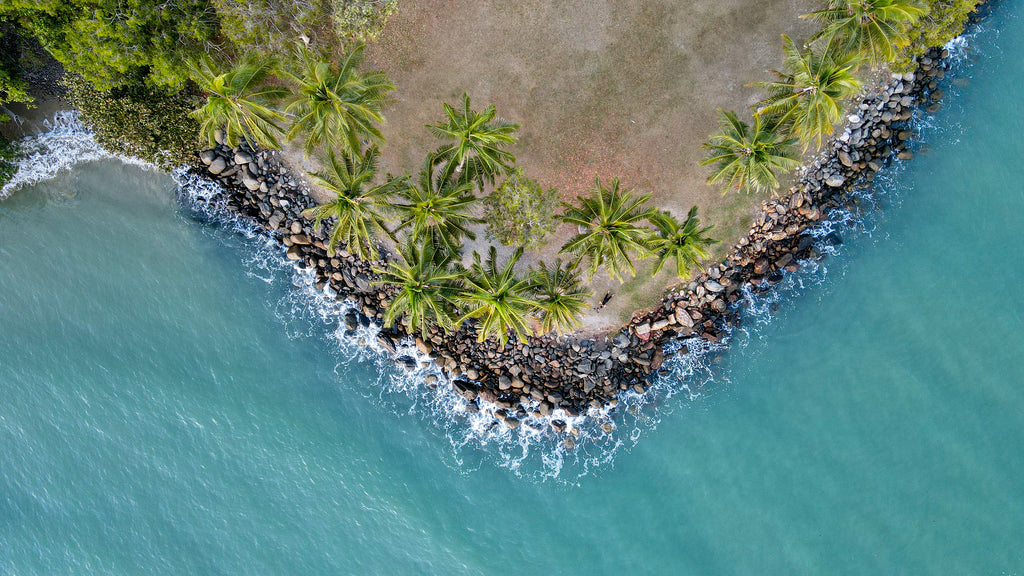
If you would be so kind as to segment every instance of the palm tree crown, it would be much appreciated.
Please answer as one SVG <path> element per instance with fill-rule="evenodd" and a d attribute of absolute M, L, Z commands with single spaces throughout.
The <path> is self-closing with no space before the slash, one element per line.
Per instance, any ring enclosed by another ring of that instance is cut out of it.
<path fill-rule="evenodd" d="M 474 261 L 465 277 L 465 285 L 460 300 L 465 311 L 464 315 L 458 320 L 459 324 L 471 318 L 476 318 L 478 341 L 482 342 L 490 336 L 495 336 L 503 346 L 508 340 L 509 331 L 515 332 L 521 341 L 525 341 L 528 334 L 527 318 L 530 312 L 537 304 L 527 296 L 531 281 L 515 276 L 514 266 L 522 254 L 522 248 L 517 249 L 502 269 L 498 269 L 496 248 L 491 245 L 487 261 L 482 264 L 479 253 L 474 253 Z"/>
<path fill-rule="evenodd" d="M 824 28 L 810 39 L 824 38 L 828 43 L 836 43 L 842 50 L 863 55 L 874 65 L 895 59 L 896 49 L 907 46 L 909 42 L 907 34 L 908 27 L 927 12 L 918 0 L 827 0 L 825 8 L 801 16 L 813 20 Z"/>
<path fill-rule="evenodd" d="M 340 243 L 364 260 L 375 260 L 378 256 L 375 240 L 378 231 L 392 237 L 380 210 L 389 197 L 408 186 L 405 178 L 391 179 L 382 184 L 372 186 L 371 182 L 375 174 L 379 151 L 373 145 L 361 156 L 353 157 L 343 154 L 340 159 L 330 150 L 327 169 L 310 175 L 315 183 L 336 194 L 336 198 L 324 204 L 307 209 L 302 215 L 314 219 L 318 227 L 325 219 L 336 218 L 330 235 L 328 248 L 332 252 Z"/>
<path fill-rule="evenodd" d="M 772 123 L 761 116 L 755 116 L 753 127 L 740 121 L 736 113 L 719 109 L 720 129 L 701 147 L 709 151 L 707 157 L 701 161 L 700 165 L 716 164 L 715 170 L 708 179 L 708 184 L 725 183 L 724 190 L 751 191 L 761 192 L 780 187 L 776 172 L 792 170 L 799 165 L 798 156 L 794 146 L 797 139 L 789 139 L 780 134 Z"/>
<path fill-rule="evenodd" d="M 805 150 L 812 141 L 820 148 L 823 137 L 832 134 L 834 125 L 843 117 L 842 101 L 856 94 L 861 89 L 861 83 L 854 75 L 858 65 L 858 57 L 852 54 L 838 55 L 835 50 L 827 49 L 821 54 L 814 53 L 810 48 L 798 48 L 788 36 L 783 35 L 784 62 L 785 72 L 772 71 L 779 79 L 755 84 L 768 88 L 768 97 L 756 105 L 756 116 L 774 117 L 778 123 L 790 126 L 793 134 L 803 141 Z"/>
<path fill-rule="evenodd" d="M 407 227 L 411 228 L 411 237 L 423 241 L 427 241 L 444 248 L 447 253 L 454 255 L 461 249 L 461 238 L 466 237 L 475 240 L 475 234 L 468 229 L 468 224 L 482 221 L 472 216 L 470 208 L 477 199 L 472 195 L 473 183 L 456 183 L 450 180 L 442 180 L 435 175 L 436 158 L 429 154 L 419 175 L 418 186 L 406 186 L 399 195 L 405 202 L 393 204 L 394 209 L 398 211 L 402 218 L 395 232 Z"/>
<path fill-rule="evenodd" d="M 382 111 L 388 100 L 388 94 L 396 88 L 382 71 L 363 73 L 358 70 L 363 60 L 364 43 L 359 42 L 345 57 L 340 67 L 333 65 L 300 44 L 296 51 L 296 59 L 302 71 L 296 74 L 286 71 L 282 73 L 298 88 L 284 110 L 295 117 L 286 137 L 291 140 L 301 135 L 305 137 L 304 150 L 308 156 L 323 144 L 340 148 L 350 154 L 358 154 L 361 149 L 360 140 L 365 137 L 381 143 L 384 139 L 378 125 L 384 122 Z"/>
<path fill-rule="evenodd" d="M 216 65 L 210 57 L 204 54 L 196 61 L 189 64 L 192 79 L 207 95 L 206 104 L 191 113 L 200 123 L 200 135 L 211 147 L 216 143 L 214 135 L 216 130 L 223 129 L 226 143 L 234 148 L 243 137 L 250 143 L 272 148 L 280 147 L 275 132 L 284 132 L 277 122 L 284 118 L 271 107 L 271 103 L 283 96 L 286 92 L 279 88 L 263 86 L 264 82 L 273 69 L 274 61 L 251 55 L 245 57 L 226 71 L 218 73 Z"/>
<path fill-rule="evenodd" d="M 405 317 L 410 332 L 424 331 L 435 324 L 448 332 L 453 326 L 451 313 L 457 294 L 461 275 L 452 269 L 450 255 L 437 252 L 431 244 L 411 240 L 398 250 L 404 262 L 389 261 L 386 269 L 373 269 L 380 277 L 379 284 L 390 284 L 398 287 L 398 291 L 388 305 L 383 319 L 385 327 L 391 327 L 398 318 Z"/>
<path fill-rule="evenodd" d="M 570 332 L 580 326 L 580 319 L 586 306 L 586 301 L 593 293 L 582 285 L 579 270 L 574 267 L 563 267 L 561 260 L 557 260 L 550 267 L 542 261 L 530 274 L 531 288 L 537 302 L 542 329 L 546 333 L 556 329 L 559 334 Z"/>
<path fill-rule="evenodd" d="M 590 259 L 588 273 L 591 278 L 600 266 L 605 266 L 610 277 L 622 281 L 622 273 L 626 272 L 635 277 L 635 270 L 630 253 L 645 257 L 650 254 L 645 244 L 650 230 L 639 225 L 657 211 L 652 208 L 645 208 L 644 204 L 650 199 L 649 193 L 634 199 L 631 191 L 621 191 L 619 180 L 615 177 L 610 188 L 603 188 L 599 179 L 595 181 L 595 188 L 590 198 L 578 197 L 579 206 L 564 204 L 565 210 L 560 219 L 564 222 L 577 225 L 580 232 L 564 245 L 560 252 L 577 256 L 577 263 L 585 257 Z"/>
<path fill-rule="evenodd" d="M 442 178 L 454 177 L 461 182 L 475 180 L 482 189 L 484 179 L 492 183 L 499 169 L 509 173 L 515 161 L 515 156 L 503 148 L 516 142 L 515 132 L 520 125 L 495 118 L 497 109 L 491 104 L 481 113 L 472 110 L 469 96 L 464 93 L 461 108 L 457 110 L 449 104 L 444 103 L 445 121 L 427 126 L 434 135 L 447 142 L 437 152 L 438 158 L 446 162 L 442 170 Z"/>
<path fill-rule="evenodd" d="M 698 206 L 692 206 L 685 221 L 681 224 L 667 212 L 659 212 L 650 220 L 658 230 L 650 241 L 650 248 L 659 258 L 654 274 L 657 274 L 668 260 L 674 258 L 676 263 L 676 273 L 679 278 L 685 279 L 691 269 L 699 265 L 700 261 L 709 257 L 708 247 L 719 241 L 704 236 L 714 226 L 700 227 L 700 220 L 696 217 Z"/>

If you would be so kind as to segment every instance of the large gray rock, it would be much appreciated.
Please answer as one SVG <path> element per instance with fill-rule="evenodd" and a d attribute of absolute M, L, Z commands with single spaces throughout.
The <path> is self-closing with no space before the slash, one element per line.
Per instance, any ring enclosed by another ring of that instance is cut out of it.
<path fill-rule="evenodd" d="M 211 163 L 208 168 L 209 172 L 215 175 L 219 175 L 226 169 L 227 165 L 226 161 L 220 157 L 216 157 Z"/>
<path fill-rule="evenodd" d="M 827 176 L 825 180 L 825 184 L 830 187 L 835 188 L 842 187 L 845 183 L 845 176 L 838 173 L 834 173 Z"/>

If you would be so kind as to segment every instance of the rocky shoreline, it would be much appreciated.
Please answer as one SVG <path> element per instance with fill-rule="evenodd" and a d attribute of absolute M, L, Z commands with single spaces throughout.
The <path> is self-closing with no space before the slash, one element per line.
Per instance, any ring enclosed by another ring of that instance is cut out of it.
<path fill-rule="evenodd" d="M 783 279 L 783 273 L 799 270 L 802 261 L 818 258 L 814 237 L 807 233 L 836 210 L 851 206 L 850 191 L 871 181 L 877 171 L 895 158 L 908 159 L 914 156 L 906 147 L 912 135 L 908 123 L 919 106 L 933 113 L 941 106 L 942 91 L 936 86 L 948 66 L 946 50 L 933 49 L 920 59 L 917 72 L 893 77 L 862 98 L 837 136 L 787 193 L 762 203 L 762 212 L 720 265 L 710 267 L 681 290 L 666 294 L 655 308 L 639 312 L 619 331 L 594 339 L 543 337 L 501 345 L 492 340 L 479 344 L 468 325 L 449 335 L 433 327 L 424 337 L 410 334 L 400 325 L 380 330 L 377 343 L 394 356 L 400 343 L 411 338 L 422 353 L 430 357 L 447 377 L 447 383 L 428 376 L 428 386 L 450 385 L 466 399 L 468 412 L 487 411 L 510 428 L 516 428 L 526 416 L 549 417 L 555 432 L 566 433 L 565 417 L 615 406 L 620 393 L 628 390 L 643 393 L 668 356 L 687 352 L 685 345 L 666 353 L 666 344 L 695 336 L 716 343 L 740 322 L 745 287 L 754 293 L 769 290 Z M 365 262 L 343 251 L 328 256 L 325 235 L 300 213 L 314 203 L 307 190 L 282 165 L 276 152 L 251 149 L 244 144 L 236 149 L 220 144 L 199 154 L 205 169 L 194 169 L 196 175 L 217 180 L 227 192 L 222 205 L 265 228 L 286 247 L 287 258 L 315 273 L 317 290 L 329 287 L 338 300 L 349 300 L 354 306 L 343 318 L 347 331 L 380 323 L 394 288 L 376 284 L 372 268 L 383 263 Z M 418 367 L 417 359 L 400 355 L 395 361 L 410 372 Z M 567 435 L 566 444 L 572 446 L 572 434 Z M 602 425 L 610 432 L 610 421 Z"/>

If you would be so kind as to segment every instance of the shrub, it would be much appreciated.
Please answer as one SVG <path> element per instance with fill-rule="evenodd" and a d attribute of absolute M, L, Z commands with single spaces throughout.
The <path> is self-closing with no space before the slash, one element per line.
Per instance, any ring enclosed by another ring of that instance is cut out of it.
<path fill-rule="evenodd" d="M 554 231 L 557 225 L 556 213 L 559 203 L 557 192 L 553 189 L 546 191 L 535 181 L 525 176 L 521 170 L 516 170 L 483 201 L 488 238 L 507 246 L 522 246 L 528 248 L 534 248 L 543 244 L 546 237 Z"/>
<path fill-rule="evenodd" d="M 337 35 L 344 39 L 351 39 L 370 40 L 375 39 L 380 35 L 387 20 L 397 9 L 398 0 L 333 0 L 333 19 Z"/>
<path fill-rule="evenodd" d="M 942 46 L 962 33 L 969 16 L 979 4 L 979 0 L 927 0 L 929 11 L 910 29 L 908 34 L 910 43 L 904 53 L 897 58 L 893 65 L 893 69 L 899 71 L 912 71 L 916 66 L 914 59 L 930 48 Z"/>
<path fill-rule="evenodd" d="M 140 158 L 166 169 L 195 163 L 199 125 L 188 113 L 197 106 L 198 97 L 189 91 L 172 92 L 136 84 L 110 90 L 97 90 L 79 76 L 66 80 L 69 102 L 81 112 L 82 119 L 93 127 L 100 143 L 114 153 Z"/>
<path fill-rule="evenodd" d="M 16 142 L 9 142 L 0 136 L 0 188 L 2 188 L 13 176 L 17 170 L 17 161 L 20 154 L 20 150 Z"/>

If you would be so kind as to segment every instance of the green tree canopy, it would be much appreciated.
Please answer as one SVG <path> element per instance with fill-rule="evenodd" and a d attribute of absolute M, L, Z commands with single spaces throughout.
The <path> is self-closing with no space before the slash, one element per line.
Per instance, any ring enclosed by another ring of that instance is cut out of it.
<path fill-rule="evenodd" d="M 420 242 L 432 243 L 450 255 L 457 255 L 461 249 L 463 236 L 475 241 L 476 235 L 468 229 L 469 224 L 481 221 L 472 215 L 471 208 L 477 199 L 472 195 L 473 183 L 458 183 L 438 177 L 436 169 L 437 159 L 429 154 L 419 175 L 418 185 L 405 187 L 398 195 L 401 201 L 393 203 L 393 208 L 399 213 L 401 220 L 395 232 L 409 227 L 412 238 Z"/>
<path fill-rule="evenodd" d="M 447 331 L 453 328 L 452 311 L 457 297 L 461 275 L 452 268 L 450 255 L 436 251 L 431 243 L 411 240 L 398 250 L 403 261 L 390 260 L 386 269 L 374 269 L 380 276 L 379 284 L 389 284 L 397 287 L 398 291 L 388 304 L 384 317 L 384 327 L 391 327 L 396 320 L 404 317 L 411 332 L 424 332 L 434 324 Z"/>
<path fill-rule="evenodd" d="M 701 147 L 708 150 L 708 155 L 700 162 L 701 166 L 714 164 L 715 168 L 708 180 L 708 184 L 723 184 L 724 191 L 732 190 L 761 192 L 779 188 L 778 173 L 792 170 L 800 165 L 795 147 L 796 140 L 781 135 L 770 119 L 766 119 L 762 116 L 755 116 L 753 126 L 740 121 L 736 113 L 719 109 L 720 129 Z"/>
<path fill-rule="evenodd" d="M 777 76 L 777 80 L 755 84 L 767 88 L 768 97 L 755 105 L 756 115 L 773 119 L 778 124 L 788 126 L 794 135 L 804 142 L 805 149 L 813 142 L 819 149 L 824 137 L 832 134 L 835 124 L 842 119 L 844 101 L 853 96 L 861 89 L 861 82 L 855 75 L 859 60 L 859 56 L 848 53 L 838 53 L 833 49 L 827 49 L 821 53 L 815 53 L 808 47 L 800 48 L 787 36 L 783 34 L 784 71 L 770 71 Z"/>
<path fill-rule="evenodd" d="M 666 262 L 671 259 L 675 259 L 677 276 L 681 279 L 687 278 L 691 269 L 697 267 L 701 260 L 709 257 L 708 247 L 719 242 L 704 235 L 714 227 L 711 225 L 700 229 L 700 221 L 697 216 L 698 206 L 692 206 L 685 221 L 681 224 L 669 212 L 658 212 L 651 219 L 657 230 L 649 242 L 650 249 L 657 255 L 658 261 L 654 274 L 660 272 Z"/>
<path fill-rule="evenodd" d="M 308 218 L 312 218 L 318 228 L 324 220 L 334 219 L 328 246 L 331 253 L 342 243 L 350 251 L 365 260 L 376 260 L 379 254 L 376 245 L 377 234 L 381 233 L 394 238 L 381 211 L 389 202 L 391 197 L 409 185 L 405 178 L 389 179 L 382 184 L 373 185 L 379 154 L 377 147 L 371 147 L 361 156 L 352 157 L 343 154 L 340 159 L 330 150 L 327 166 L 323 171 L 311 174 L 313 182 L 336 194 L 336 198 L 324 204 L 307 209 L 302 214 Z"/>
<path fill-rule="evenodd" d="M 559 218 L 564 222 L 577 226 L 580 231 L 563 246 L 561 253 L 575 255 L 577 263 L 585 258 L 589 258 L 588 276 L 592 278 L 598 268 L 603 266 L 611 278 L 621 281 L 625 272 L 635 277 L 635 268 L 632 261 L 633 256 L 643 258 L 648 256 L 647 240 L 650 230 L 640 224 L 652 217 L 657 211 L 653 208 L 643 206 L 651 199 L 649 194 L 633 197 L 632 191 L 620 189 L 619 179 L 614 178 L 610 188 L 603 187 L 598 178 L 591 196 L 587 198 L 577 197 L 578 205 L 563 204 L 565 210 Z"/>
<path fill-rule="evenodd" d="M 550 267 L 542 260 L 530 274 L 530 288 L 537 303 L 542 330 L 546 333 L 556 330 L 560 334 L 571 332 L 581 325 L 581 318 L 586 307 L 586 300 L 594 294 L 583 286 L 578 268 L 571 266 L 565 267 L 560 260 L 556 260 Z"/>
<path fill-rule="evenodd" d="M 208 94 L 204 105 L 191 114 L 200 124 L 200 135 L 211 147 L 215 142 L 215 130 L 223 130 L 227 145 L 236 146 L 242 138 L 265 147 L 279 148 L 277 134 L 284 131 L 279 124 L 283 117 L 272 107 L 272 103 L 286 94 L 283 89 L 266 85 L 266 80 L 273 69 L 274 61 L 250 54 L 222 73 L 209 56 L 203 55 L 190 66 L 193 78 L 201 90 Z"/>
<path fill-rule="evenodd" d="M 138 82 L 140 78 L 151 84 L 174 87 L 180 87 L 189 77 L 188 63 L 202 53 L 220 53 L 223 47 L 220 40 L 219 20 L 209 0 L 176 0 L 171 2 L 152 0 L 6 0 L 0 4 L 0 16 L 12 17 L 39 39 L 43 46 L 70 71 L 81 75 L 98 89 L 108 89 Z"/>
<path fill-rule="evenodd" d="M 830 44 L 835 44 L 839 50 L 863 56 L 874 65 L 895 60 L 897 56 L 897 49 L 909 45 L 908 28 L 927 12 L 919 0 L 827 0 L 824 8 L 801 16 L 813 20 L 823 27 L 810 41 L 822 38 Z"/>
<path fill-rule="evenodd" d="M 559 206 L 558 193 L 555 189 L 544 190 L 537 181 L 527 177 L 521 170 L 516 169 L 482 201 L 484 206 L 488 237 L 497 241 L 506 246 L 522 246 L 528 249 L 540 247 L 558 225 L 557 212 Z"/>
<path fill-rule="evenodd" d="M 458 320 L 460 324 L 471 318 L 477 320 L 477 341 L 482 342 L 492 335 L 503 345 L 508 341 L 509 332 L 513 332 L 524 342 L 530 333 L 527 324 L 529 313 L 538 304 L 529 298 L 530 280 L 515 276 L 514 267 L 522 254 L 522 249 L 517 249 L 503 267 L 498 268 L 496 247 L 491 246 L 487 260 L 482 264 L 479 253 L 473 253 L 474 260 L 465 277 L 465 283 L 459 300 L 466 313 Z"/>
<path fill-rule="evenodd" d="M 384 72 L 362 72 L 358 69 L 363 60 L 364 43 L 358 42 L 345 56 L 340 66 L 336 66 L 322 55 L 310 50 L 300 42 L 296 51 L 296 59 L 300 71 L 294 73 L 286 69 L 281 73 L 294 84 L 296 90 L 284 110 L 293 117 L 291 127 L 287 134 L 289 140 L 304 138 L 304 151 L 309 156 L 321 145 L 339 148 L 350 154 L 358 154 L 362 147 L 360 140 L 366 138 L 380 144 L 385 140 L 378 127 L 384 121 L 382 110 L 389 100 L 388 95 L 395 87 Z"/>
<path fill-rule="evenodd" d="M 481 114 L 472 110 L 469 96 L 465 92 L 459 109 L 444 103 L 445 121 L 427 126 L 434 135 L 446 142 L 437 150 L 437 157 L 445 161 L 441 177 L 448 178 L 452 177 L 461 182 L 475 180 L 482 189 L 484 180 L 493 183 L 495 175 L 500 171 L 510 172 L 515 161 L 515 156 L 504 148 L 516 142 L 515 133 L 520 125 L 496 118 L 496 107 L 490 104 Z"/>

